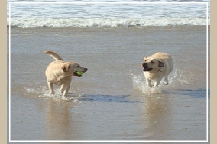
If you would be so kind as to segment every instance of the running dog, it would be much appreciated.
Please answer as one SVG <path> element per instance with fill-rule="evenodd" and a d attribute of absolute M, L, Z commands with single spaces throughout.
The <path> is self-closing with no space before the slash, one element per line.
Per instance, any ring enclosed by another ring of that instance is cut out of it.
<path fill-rule="evenodd" d="M 65 96 L 67 95 L 70 88 L 70 84 L 72 79 L 72 76 L 76 76 L 81 77 L 82 75 L 83 74 L 78 75 L 77 72 L 80 72 L 85 73 L 88 69 L 80 66 L 78 63 L 70 62 L 64 62 L 62 58 L 56 53 L 51 51 L 45 51 L 44 53 L 49 55 L 54 58 L 55 61 L 51 62 L 48 66 L 45 72 L 46 78 L 47 78 L 47 82 L 50 93 L 50 94 L 54 94 L 53 88 L 53 84 L 60 85 L 62 85 L 61 86 L 60 90 L 64 97 Z"/>
<path fill-rule="evenodd" d="M 153 87 L 157 87 L 162 79 L 164 79 L 164 84 L 167 85 L 168 85 L 168 75 L 172 72 L 173 68 L 173 63 L 172 58 L 169 54 L 160 52 L 158 52 L 148 57 L 144 57 L 144 64 L 143 62 L 142 66 L 144 73 L 144 75 L 146 79 L 146 84 L 150 87 L 155 86 Z M 155 82 L 154 83 L 154 85 L 151 84 L 151 81 Z"/>

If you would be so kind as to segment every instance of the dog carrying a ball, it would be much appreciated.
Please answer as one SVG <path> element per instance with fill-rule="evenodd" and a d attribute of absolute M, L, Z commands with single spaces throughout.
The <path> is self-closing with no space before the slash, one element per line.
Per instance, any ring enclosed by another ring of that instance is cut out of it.
<path fill-rule="evenodd" d="M 72 62 L 64 62 L 62 58 L 56 53 L 51 51 L 45 51 L 44 53 L 49 55 L 54 58 L 55 61 L 51 62 L 48 66 L 45 72 L 46 78 L 47 76 L 47 81 L 48 87 L 50 91 L 50 94 L 54 94 L 53 88 L 53 84 L 60 85 L 62 85 L 61 86 L 60 90 L 64 97 L 65 96 L 67 95 L 70 88 L 70 84 L 72 79 L 72 76 L 76 76 L 80 77 L 89 69 L 80 66 L 78 63 Z"/>

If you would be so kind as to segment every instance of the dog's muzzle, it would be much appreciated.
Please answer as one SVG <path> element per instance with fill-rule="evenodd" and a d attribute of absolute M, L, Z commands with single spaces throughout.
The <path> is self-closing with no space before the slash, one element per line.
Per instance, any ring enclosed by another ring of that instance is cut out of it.
<path fill-rule="evenodd" d="M 148 63 L 144 63 L 142 64 L 143 70 L 144 71 L 150 71 L 154 68 L 149 68 L 147 64 Z"/>

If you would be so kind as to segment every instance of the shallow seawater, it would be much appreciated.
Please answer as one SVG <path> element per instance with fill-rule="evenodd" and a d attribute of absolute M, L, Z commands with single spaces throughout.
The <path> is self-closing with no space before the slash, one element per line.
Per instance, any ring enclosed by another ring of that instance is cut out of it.
<path fill-rule="evenodd" d="M 10 98 L 11 113 L 11 139 L 14 140 L 206 140 L 206 122 L 207 118 L 206 109 L 207 100 L 206 77 L 206 34 L 205 27 L 201 26 L 183 26 L 181 27 L 157 27 L 135 28 L 36 28 L 28 29 L 12 28 L 11 39 L 11 94 Z M 46 79 L 44 72 L 47 66 L 53 59 L 48 55 L 42 53 L 46 50 L 52 50 L 56 52 L 66 61 L 73 61 L 78 63 L 89 70 L 81 77 L 73 77 L 69 94 L 67 97 L 63 98 L 60 93 L 58 85 L 54 87 L 55 95 L 50 95 L 46 83 Z M 147 88 L 141 66 L 144 56 L 148 56 L 159 51 L 170 53 L 173 58 L 174 65 L 174 69 L 169 78 L 169 85 L 160 84 L 158 88 Z"/>

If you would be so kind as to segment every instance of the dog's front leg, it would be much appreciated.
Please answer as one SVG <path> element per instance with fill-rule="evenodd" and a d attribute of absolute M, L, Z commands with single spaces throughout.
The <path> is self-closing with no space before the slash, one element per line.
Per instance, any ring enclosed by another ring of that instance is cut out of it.
<path fill-rule="evenodd" d="M 63 96 L 67 96 L 68 92 L 70 88 L 70 83 L 66 83 L 68 84 L 63 84 L 61 88 L 63 89 L 61 89 Z"/>
<path fill-rule="evenodd" d="M 152 87 L 151 82 L 151 80 L 147 79 L 146 78 L 146 82 L 147 86 Z"/>
<path fill-rule="evenodd" d="M 60 92 L 63 93 L 63 91 L 64 85 L 61 85 Z"/>
<path fill-rule="evenodd" d="M 159 85 L 160 81 L 161 80 L 157 80 L 155 81 L 154 82 L 154 87 L 157 87 Z"/>
<path fill-rule="evenodd" d="M 51 82 L 47 82 L 50 93 L 50 94 L 54 94 L 53 87 L 53 83 Z"/>
<path fill-rule="evenodd" d="M 167 85 L 168 85 L 168 79 L 166 75 L 164 78 L 164 84 Z"/>

